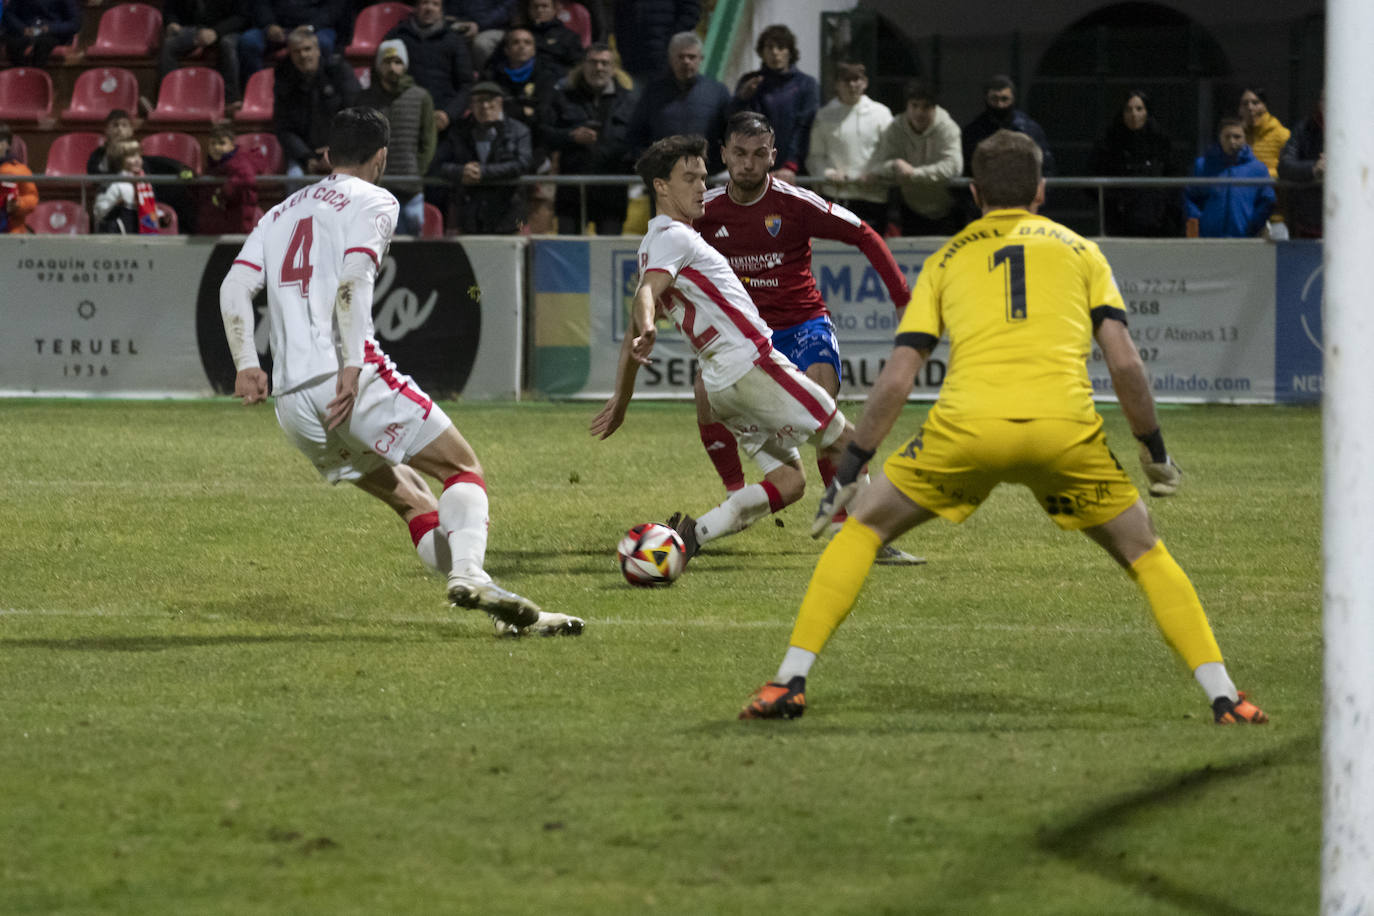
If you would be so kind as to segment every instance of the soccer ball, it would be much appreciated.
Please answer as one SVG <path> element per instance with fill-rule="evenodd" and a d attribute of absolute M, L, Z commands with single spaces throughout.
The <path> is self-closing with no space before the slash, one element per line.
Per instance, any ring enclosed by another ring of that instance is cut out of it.
<path fill-rule="evenodd" d="M 685 569 L 686 555 L 684 543 L 676 531 L 666 525 L 655 523 L 644 523 L 632 527 L 621 540 L 617 549 L 619 565 L 626 580 L 633 585 L 644 587 L 667 586 L 677 579 Z"/>

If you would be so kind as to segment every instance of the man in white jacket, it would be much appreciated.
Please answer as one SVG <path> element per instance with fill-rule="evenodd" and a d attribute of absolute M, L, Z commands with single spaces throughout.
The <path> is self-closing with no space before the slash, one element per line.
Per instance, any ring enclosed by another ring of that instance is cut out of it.
<path fill-rule="evenodd" d="M 960 128 L 946 110 L 939 106 L 933 89 L 919 81 L 913 81 L 905 87 L 906 107 L 902 116 L 896 118 L 885 128 L 867 166 L 867 177 L 886 179 L 900 188 L 902 235 L 949 236 L 963 227 L 964 217 L 947 185 L 947 181 L 960 175 L 964 169 Z"/>
<path fill-rule="evenodd" d="M 836 97 L 819 110 L 813 124 L 806 167 L 810 175 L 824 177 L 827 181 L 818 188 L 821 194 L 855 213 L 881 235 L 885 232 L 888 219 L 888 183 L 860 180 L 885 128 L 894 120 L 891 109 L 865 94 L 868 84 L 865 67 L 862 63 L 842 62 L 837 65 L 835 83 Z"/>

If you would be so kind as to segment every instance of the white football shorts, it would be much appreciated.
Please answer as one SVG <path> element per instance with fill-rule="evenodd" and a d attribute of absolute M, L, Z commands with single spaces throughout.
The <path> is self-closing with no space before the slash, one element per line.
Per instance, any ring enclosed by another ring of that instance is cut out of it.
<path fill-rule="evenodd" d="M 349 423 L 342 427 L 327 431 L 328 404 L 335 397 L 336 374 L 274 398 L 277 418 L 288 439 L 310 460 L 322 476 L 332 483 L 356 480 L 379 468 L 404 462 L 438 437 L 452 423 L 445 413 L 408 377 L 388 365 L 366 364 L 360 373 L 358 393 Z"/>
<path fill-rule="evenodd" d="M 804 374 L 782 354 L 774 350 L 737 381 L 724 389 L 706 392 L 716 417 L 731 429 L 745 454 L 754 460 L 765 474 L 785 464 L 800 462 L 800 446 L 810 441 L 818 450 L 831 444 L 842 435 L 846 420 L 828 393 Z"/>

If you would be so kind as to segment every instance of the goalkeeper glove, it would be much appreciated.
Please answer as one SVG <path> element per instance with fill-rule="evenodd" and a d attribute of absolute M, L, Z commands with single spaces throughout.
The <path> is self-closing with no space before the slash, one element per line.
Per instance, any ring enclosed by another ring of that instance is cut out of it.
<path fill-rule="evenodd" d="M 1140 459 L 1143 470 L 1149 482 L 1149 491 L 1152 496 L 1163 497 L 1175 495 L 1182 479 L 1182 470 L 1166 452 L 1160 430 L 1157 428 L 1150 433 L 1136 436 L 1140 444 Z"/>
<path fill-rule="evenodd" d="M 836 514 L 844 510 L 854 496 L 859 486 L 858 479 L 863 468 L 874 455 L 874 450 L 864 449 L 851 442 L 847 447 L 838 467 L 835 475 L 822 497 L 811 527 L 811 537 L 819 538 Z"/>

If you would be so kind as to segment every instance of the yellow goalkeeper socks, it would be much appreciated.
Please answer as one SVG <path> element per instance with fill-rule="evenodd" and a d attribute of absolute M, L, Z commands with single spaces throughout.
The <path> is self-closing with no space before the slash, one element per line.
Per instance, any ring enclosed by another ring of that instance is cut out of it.
<path fill-rule="evenodd" d="M 818 654 L 836 628 L 850 612 L 872 566 L 882 539 L 871 529 L 850 517 L 827 546 L 816 566 L 801 605 L 789 645 Z"/>
<path fill-rule="evenodd" d="M 1154 546 L 1131 565 L 1129 572 L 1145 595 L 1164 638 L 1181 656 L 1191 671 L 1203 664 L 1222 661 L 1221 653 L 1197 595 L 1186 574 L 1169 553 L 1162 541 L 1157 541 Z"/>

